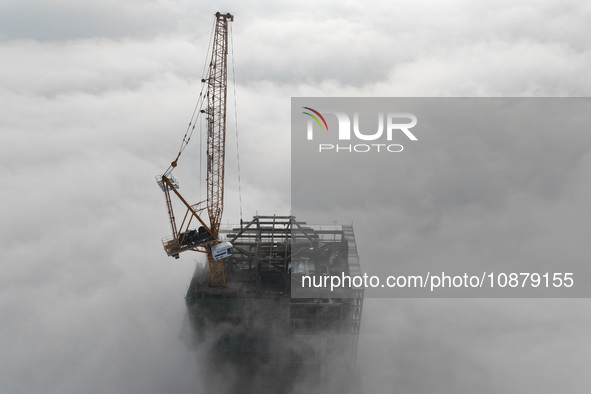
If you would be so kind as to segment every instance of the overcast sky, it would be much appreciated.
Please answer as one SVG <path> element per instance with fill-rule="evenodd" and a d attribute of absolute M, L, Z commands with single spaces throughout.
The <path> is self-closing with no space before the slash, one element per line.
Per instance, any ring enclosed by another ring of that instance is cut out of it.
<path fill-rule="evenodd" d="M 230 11 L 236 16 L 232 25 L 237 107 L 230 85 L 226 206 L 224 223 L 240 220 L 234 125 L 238 124 L 243 215 L 245 219 L 258 212 L 288 212 L 290 208 L 290 97 L 299 96 L 588 96 L 591 90 L 591 54 L 589 46 L 591 3 L 583 1 L 441 1 L 356 2 L 352 1 L 217 2 L 177 1 L 4 0 L 0 5 L 0 149 L 2 237 L 0 243 L 0 386 L 5 393 L 122 393 L 201 392 L 196 353 L 183 339 L 185 311 L 183 298 L 198 256 L 185 254 L 178 260 L 169 259 L 159 241 L 170 232 L 163 195 L 153 179 L 174 159 L 196 101 L 215 11 Z M 587 371 L 591 361 L 591 304 L 586 300 L 366 300 L 360 345 L 360 368 L 368 392 L 585 393 L 591 384 Z M 199 200 L 197 140 L 180 160 L 177 176 L 185 193 Z"/>

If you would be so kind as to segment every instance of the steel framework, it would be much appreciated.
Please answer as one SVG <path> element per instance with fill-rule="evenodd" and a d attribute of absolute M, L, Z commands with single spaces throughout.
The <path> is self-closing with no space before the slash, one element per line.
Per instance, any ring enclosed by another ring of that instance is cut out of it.
<path fill-rule="evenodd" d="M 352 225 L 308 225 L 292 216 L 255 216 L 244 226 L 219 230 L 232 242 L 234 249 L 233 255 L 227 259 L 228 274 L 226 288 L 214 288 L 207 285 L 209 272 L 203 269 L 197 269 L 187 292 L 186 300 L 196 332 L 206 336 L 206 327 L 215 327 L 212 333 L 218 337 L 212 357 L 222 362 L 233 362 L 244 369 L 246 378 L 266 370 L 265 381 L 289 386 L 295 376 L 322 380 L 330 367 L 337 364 L 343 368 L 352 368 L 356 357 L 363 302 L 363 289 L 350 289 L 344 296 L 333 298 L 320 294 L 299 298 L 293 298 L 295 269 L 298 262 L 306 262 L 311 275 L 322 275 L 326 272 L 361 275 Z"/>

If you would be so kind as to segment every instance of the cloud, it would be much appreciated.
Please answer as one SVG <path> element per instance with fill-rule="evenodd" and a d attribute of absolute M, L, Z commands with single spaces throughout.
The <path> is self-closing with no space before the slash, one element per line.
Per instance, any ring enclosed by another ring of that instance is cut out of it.
<path fill-rule="evenodd" d="M 180 10 L 173 8 L 171 2 L 152 1 L 148 2 L 126 1 L 116 1 L 110 0 L 98 3 L 90 1 L 76 1 L 62 0 L 40 1 L 35 0 L 23 2 L 10 0 L 3 2 L 0 20 L 1 27 L 0 36 L 3 40 L 30 39 L 38 41 L 57 41 L 86 38 L 100 37 L 117 38 L 129 36 L 140 37 L 149 37 L 171 31 L 177 27 L 175 23 L 178 19 Z"/>
<path fill-rule="evenodd" d="M 215 8 L 191 2 L 137 2 L 4 1 L 0 10 L 0 136 L 1 212 L 0 341 L 0 376 L 5 392 L 195 392 L 203 382 L 194 372 L 200 368 L 195 351 L 180 339 L 186 314 L 183 298 L 197 256 L 187 255 L 175 262 L 165 256 L 159 241 L 169 231 L 163 196 L 153 179 L 173 160 L 197 98 Z M 440 3 L 410 1 L 361 3 L 352 1 L 223 3 L 236 17 L 233 32 L 244 219 L 257 212 L 290 210 L 290 97 L 295 96 L 515 96 L 540 95 L 585 96 L 589 94 L 589 5 L 583 2 L 472 2 L 458 0 Z M 367 387 L 422 391 L 460 391 L 555 392 L 560 387 L 587 387 L 581 366 L 588 365 L 588 318 L 583 314 L 587 301 L 379 301 L 369 300 L 362 328 L 360 362 Z M 551 204 L 557 184 L 573 204 L 587 190 L 584 181 L 590 155 L 575 151 L 577 160 L 545 161 L 543 151 L 510 179 L 496 182 L 524 183 L 529 194 L 512 201 L 513 213 L 568 225 L 574 216 L 551 210 L 536 218 L 535 213 Z M 449 189 L 425 174 L 402 198 L 398 207 L 373 199 L 388 208 L 390 217 L 410 226 L 428 228 L 437 212 L 434 200 L 412 200 L 412 193 L 437 191 L 447 207 L 464 209 L 472 185 L 481 185 L 480 196 L 494 191 L 479 182 L 477 172 L 466 171 L 467 178 L 446 174 L 455 187 Z M 230 95 L 226 220 L 238 222 L 239 210 L 232 91 Z M 182 158 L 177 172 L 183 192 L 196 202 L 199 197 L 197 137 Z M 432 159 L 447 168 L 467 167 L 443 154 Z M 357 233 L 360 250 L 373 242 L 368 233 Z M 417 241 L 400 235 L 397 245 L 406 246 Z M 531 201 L 529 196 L 542 193 L 547 199 Z M 545 170 L 549 177 L 537 179 L 536 172 Z M 489 149 L 497 142 L 485 140 L 482 147 Z M 536 385 L 535 370 L 545 372 Z M 505 225 L 499 218 L 491 231 Z M 472 156 L 457 158 L 471 164 Z M 426 209 L 421 220 L 413 214 Z M 353 214 L 363 214 L 363 204 Z M 569 152 L 558 147 L 565 159 Z"/>
<path fill-rule="evenodd" d="M 465 300 L 451 299 L 429 300 L 383 300 L 369 299 L 364 304 L 365 323 L 361 329 L 365 332 L 360 341 L 360 367 L 363 371 L 366 387 L 372 390 L 384 390 L 394 388 L 395 392 L 431 392 L 450 393 L 467 390 L 485 393 L 553 392 L 567 387 L 568 391 L 577 392 L 589 382 L 583 369 L 588 359 L 587 352 L 576 350 L 581 347 L 588 348 L 589 344 L 582 333 L 588 328 L 590 322 L 580 320 L 578 310 L 586 308 L 588 300 Z M 564 323 L 575 319 L 579 324 Z M 389 368 L 375 367 L 387 363 Z M 384 314 L 383 310 L 391 310 L 391 314 Z"/>

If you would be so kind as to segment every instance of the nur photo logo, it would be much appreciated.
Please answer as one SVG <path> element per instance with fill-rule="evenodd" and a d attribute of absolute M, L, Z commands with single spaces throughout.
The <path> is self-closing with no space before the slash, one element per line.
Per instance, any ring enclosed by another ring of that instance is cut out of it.
<path fill-rule="evenodd" d="M 400 143 L 392 143 L 393 139 L 404 135 L 409 141 L 415 141 L 419 139 L 409 130 L 417 125 L 417 118 L 414 114 L 391 112 L 386 113 L 380 112 L 374 115 L 377 119 L 377 130 L 361 130 L 360 123 L 360 116 L 358 112 L 353 112 L 351 117 L 349 113 L 338 111 L 319 111 L 310 107 L 302 107 L 305 111 L 301 112 L 307 116 L 307 140 L 314 140 L 314 130 L 316 129 L 324 133 L 330 133 L 329 126 L 324 115 L 332 115 L 328 118 L 336 119 L 337 129 L 332 138 L 337 139 L 339 143 L 318 143 L 318 152 L 339 152 L 362 153 L 373 151 L 378 152 L 389 152 L 393 153 L 402 152 L 404 148 Z M 354 142 L 357 141 L 370 141 L 374 143 L 351 143 L 347 144 L 341 142 Z"/>

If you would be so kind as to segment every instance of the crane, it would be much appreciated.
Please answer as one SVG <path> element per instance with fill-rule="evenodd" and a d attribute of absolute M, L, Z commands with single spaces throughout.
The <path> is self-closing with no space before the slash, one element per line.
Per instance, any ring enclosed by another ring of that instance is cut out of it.
<path fill-rule="evenodd" d="M 227 70 L 228 36 L 228 24 L 235 18 L 229 13 L 217 12 L 213 35 L 212 53 L 207 74 L 202 80 L 203 85 L 201 95 L 177 156 L 163 175 L 157 178 L 157 182 L 164 192 L 173 235 L 163 240 L 164 249 L 168 255 L 178 259 L 181 252 L 192 250 L 207 254 L 210 274 L 210 285 L 224 288 L 226 281 L 226 266 L 225 259 L 232 254 L 232 245 L 228 242 L 219 242 L 218 237 L 223 210 L 226 120 Z M 178 181 L 172 176 L 172 172 L 177 166 L 181 154 L 190 140 L 197 118 L 201 114 L 205 116 L 207 135 L 206 179 L 207 191 L 206 200 L 191 205 L 180 193 Z M 186 209 L 181 225 L 177 225 L 172 203 L 173 197 L 177 197 Z M 195 218 L 201 226 L 197 229 L 189 229 Z M 206 107 L 197 112 L 199 105 L 207 101 Z"/>

